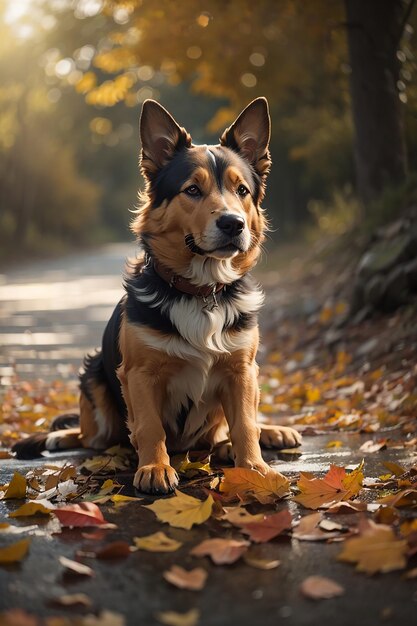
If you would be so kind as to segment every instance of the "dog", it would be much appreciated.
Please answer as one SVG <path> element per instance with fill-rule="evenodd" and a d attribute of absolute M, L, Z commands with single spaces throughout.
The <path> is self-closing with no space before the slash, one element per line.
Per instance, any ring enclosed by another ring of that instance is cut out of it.
<path fill-rule="evenodd" d="M 125 280 L 125 295 L 117 306 L 104 332 L 101 350 L 85 358 L 80 381 L 80 409 L 79 426 L 36 434 L 16 443 L 14 449 L 18 457 L 31 458 L 46 450 L 54 451 L 82 447 L 100 450 L 119 443 L 131 443 L 137 452 L 139 462 L 133 483 L 142 493 L 165 494 L 173 491 L 178 484 L 178 475 L 170 463 L 170 454 L 199 449 L 216 449 L 222 458 L 230 457 L 238 467 L 251 468 L 265 475 L 273 471 L 262 458 L 260 445 L 277 448 L 300 445 L 301 435 L 290 427 L 257 424 L 258 390 L 256 357 L 259 337 L 257 316 L 265 296 L 249 274 L 259 257 L 266 230 L 266 218 L 261 205 L 271 161 L 269 152 L 270 118 L 266 98 L 257 98 L 248 105 L 221 137 L 219 145 L 194 145 L 190 136 L 159 103 L 150 99 L 144 102 L 140 121 L 141 151 L 140 166 L 146 185 L 132 226 L 143 251 Z"/>

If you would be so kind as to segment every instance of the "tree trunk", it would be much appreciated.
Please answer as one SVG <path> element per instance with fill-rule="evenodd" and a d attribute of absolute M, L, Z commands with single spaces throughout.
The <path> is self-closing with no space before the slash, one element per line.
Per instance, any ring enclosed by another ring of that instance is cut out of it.
<path fill-rule="evenodd" d="M 399 98 L 398 87 L 400 64 L 397 58 L 397 51 L 403 28 L 407 5 L 400 0 L 345 0 L 347 18 L 349 51 L 351 68 L 350 85 L 355 136 L 355 154 L 357 185 L 358 191 L 365 205 L 377 197 L 386 185 L 400 182 L 405 179 L 407 171 L 407 159 L 404 133 L 403 112 L 403 105 Z"/>

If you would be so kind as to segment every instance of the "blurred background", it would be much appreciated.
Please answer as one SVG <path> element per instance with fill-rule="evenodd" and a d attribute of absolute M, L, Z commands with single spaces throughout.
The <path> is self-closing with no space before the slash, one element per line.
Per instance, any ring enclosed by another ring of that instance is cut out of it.
<path fill-rule="evenodd" d="M 157 98 L 192 134 L 195 142 L 217 142 L 220 132 L 251 99 L 264 94 L 271 104 L 273 166 L 265 203 L 273 222 L 272 240 L 299 238 L 318 231 L 338 236 L 358 228 L 373 228 L 415 201 L 417 149 L 416 42 L 413 0 L 309 0 L 180 0 L 1 0 L 0 9 L 0 262 L 57 254 L 92 244 L 131 239 L 128 224 L 141 182 L 137 166 L 139 150 L 138 123 L 141 103 L 147 98 Z"/>

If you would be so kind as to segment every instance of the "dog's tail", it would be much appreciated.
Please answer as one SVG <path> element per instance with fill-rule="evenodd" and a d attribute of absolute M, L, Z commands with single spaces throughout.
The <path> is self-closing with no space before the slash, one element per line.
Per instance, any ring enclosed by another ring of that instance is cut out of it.
<path fill-rule="evenodd" d="M 50 431 L 46 433 L 40 432 L 18 441 L 13 445 L 12 450 L 18 459 L 32 459 L 40 456 L 44 450 L 55 451 L 77 448 L 81 447 L 80 437 L 81 433 L 79 425 L 80 418 L 78 414 L 64 414 L 56 417 L 51 424 Z"/>

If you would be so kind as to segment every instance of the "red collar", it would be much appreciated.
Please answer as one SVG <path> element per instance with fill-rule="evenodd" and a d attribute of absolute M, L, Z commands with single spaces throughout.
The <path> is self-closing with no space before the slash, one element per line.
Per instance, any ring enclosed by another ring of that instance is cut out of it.
<path fill-rule="evenodd" d="M 200 286 L 195 285 L 185 278 L 176 274 L 170 269 L 163 265 L 157 260 L 153 258 L 153 268 L 160 278 L 179 291 L 186 294 L 191 295 L 205 299 L 214 296 L 222 290 L 225 286 L 225 284 L 221 283 L 208 284 Z"/>

